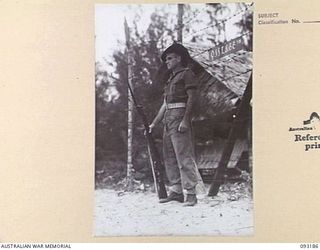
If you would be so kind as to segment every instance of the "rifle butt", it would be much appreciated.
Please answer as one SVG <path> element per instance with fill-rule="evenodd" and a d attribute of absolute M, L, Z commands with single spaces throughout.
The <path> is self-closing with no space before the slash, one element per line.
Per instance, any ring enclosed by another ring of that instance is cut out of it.
<path fill-rule="evenodd" d="M 148 142 L 148 148 L 149 158 L 153 176 L 155 188 L 157 194 L 159 199 L 162 199 L 167 198 L 167 194 L 165 185 L 163 179 L 164 179 L 162 174 L 160 170 L 155 168 L 154 162 L 152 158 L 153 158 L 153 155 L 151 151 L 150 145 Z M 156 150 L 156 148 L 153 148 L 153 150 Z"/>
<path fill-rule="evenodd" d="M 220 185 L 221 187 L 221 182 L 219 181 L 215 181 L 211 184 L 208 194 L 208 196 L 213 197 L 217 195 L 219 191 Z"/>

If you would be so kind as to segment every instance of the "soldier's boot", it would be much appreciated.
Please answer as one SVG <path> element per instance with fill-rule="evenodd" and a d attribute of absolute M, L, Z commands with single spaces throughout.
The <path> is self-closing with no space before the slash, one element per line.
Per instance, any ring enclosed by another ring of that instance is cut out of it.
<path fill-rule="evenodd" d="M 173 201 L 177 201 L 182 203 L 184 202 L 184 198 L 183 193 L 180 194 L 175 192 L 171 192 L 167 198 L 161 199 L 158 201 L 161 203 L 165 203 Z"/>
<path fill-rule="evenodd" d="M 182 206 L 193 206 L 197 204 L 197 198 L 195 194 L 187 194 L 187 196 L 185 204 Z"/>

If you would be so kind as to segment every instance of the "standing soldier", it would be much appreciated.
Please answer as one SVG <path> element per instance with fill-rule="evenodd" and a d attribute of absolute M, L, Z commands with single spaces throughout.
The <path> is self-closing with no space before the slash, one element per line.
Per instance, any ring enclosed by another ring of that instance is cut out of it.
<path fill-rule="evenodd" d="M 196 79 L 194 74 L 187 66 L 188 62 L 191 58 L 186 48 L 180 44 L 175 43 L 164 51 L 160 58 L 165 62 L 168 69 L 171 73 L 164 90 L 164 101 L 156 117 L 150 125 L 150 132 L 162 119 L 164 123 L 163 142 L 163 150 L 165 166 L 170 188 L 169 196 L 165 199 L 161 199 L 159 203 L 164 203 L 172 201 L 184 202 L 183 188 L 187 194 L 185 206 L 194 206 L 197 202 L 196 192 L 197 178 L 192 136 L 191 125 L 191 112 L 194 101 L 196 88 Z"/>

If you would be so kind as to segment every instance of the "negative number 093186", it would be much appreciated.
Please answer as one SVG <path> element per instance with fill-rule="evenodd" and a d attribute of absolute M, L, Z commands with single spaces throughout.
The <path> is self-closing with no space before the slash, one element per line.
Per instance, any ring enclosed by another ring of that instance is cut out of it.
<path fill-rule="evenodd" d="M 314 249 L 318 249 L 318 244 L 314 243 L 313 244 L 309 244 L 303 243 L 304 244 L 300 244 L 300 248 L 303 249 L 310 249 L 310 248 Z"/>

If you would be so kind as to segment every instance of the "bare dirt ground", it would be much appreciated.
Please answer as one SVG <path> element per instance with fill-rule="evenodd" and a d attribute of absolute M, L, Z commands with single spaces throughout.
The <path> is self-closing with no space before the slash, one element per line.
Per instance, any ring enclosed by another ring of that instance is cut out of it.
<path fill-rule="evenodd" d="M 222 186 L 217 196 L 213 198 L 203 194 L 198 196 L 198 204 L 193 207 L 183 207 L 181 203 L 173 202 L 162 204 L 158 203 L 158 199 L 155 193 L 150 191 L 123 192 L 110 189 L 96 189 L 95 194 L 95 236 L 192 236 L 246 236 L 253 235 L 254 230 L 253 225 L 253 201 L 251 196 L 241 184 L 226 186 Z"/>

